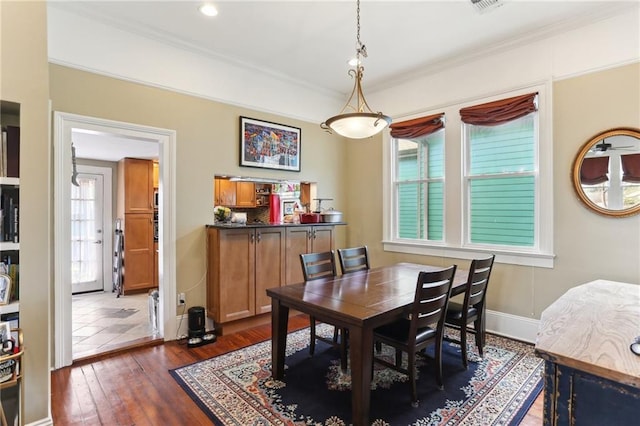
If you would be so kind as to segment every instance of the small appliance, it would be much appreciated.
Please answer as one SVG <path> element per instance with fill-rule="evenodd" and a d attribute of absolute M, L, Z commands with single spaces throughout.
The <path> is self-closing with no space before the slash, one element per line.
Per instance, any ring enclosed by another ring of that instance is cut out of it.
<path fill-rule="evenodd" d="M 188 309 L 188 338 L 187 343 L 188 347 L 194 347 L 201 346 L 205 344 L 216 342 L 216 337 L 214 331 L 206 331 L 205 326 L 205 309 L 201 306 L 195 306 Z"/>

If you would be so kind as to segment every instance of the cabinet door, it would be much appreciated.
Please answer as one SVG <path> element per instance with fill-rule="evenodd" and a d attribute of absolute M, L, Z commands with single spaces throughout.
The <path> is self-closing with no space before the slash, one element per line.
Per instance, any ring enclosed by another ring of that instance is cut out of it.
<path fill-rule="evenodd" d="M 310 252 L 311 248 L 311 227 L 297 227 L 286 228 L 286 285 L 302 282 L 303 278 L 302 268 L 299 255 Z"/>
<path fill-rule="evenodd" d="M 230 207 L 235 206 L 236 202 L 236 182 L 232 182 L 228 180 L 224 179 L 217 180 L 220 188 L 218 193 L 219 199 L 219 205 Z"/>
<path fill-rule="evenodd" d="M 317 226 L 312 228 L 311 233 L 311 247 L 310 252 L 324 252 L 332 250 L 334 246 L 334 226 Z"/>
<path fill-rule="evenodd" d="M 124 170 L 124 213 L 153 213 L 153 162 L 149 160 L 126 158 L 120 165 Z"/>
<path fill-rule="evenodd" d="M 154 258 L 153 231 L 153 219 L 152 214 L 126 214 L 124 224 L 124 271 L 123 275 L 124 291 L 129 292 L 154 287 L 154 276 L 153 272 Z"/>
<path fill-rule="evenodd" d="M 220 270 L 216 272 L 219 280 L 219 322 L 226 322 L 253 316 L 255 312 L 255 234 L 253 229 L 229 229 L 220 231 L 218 253 Z"/>
<path fill-rule="evenodd" d="M 266 291 L 269 288 L 279 287 L 284 282 L 285 272 L 285 235 L 284 228 L 260 228 L 256 229 L 255 250 L 255 262 L 256 314 L 266 313 L 271 311 L 271 298 L 267 296 Z"/>
<path fill-rule="evenodd" d="M 236 182 L 236 200 L 235 207 L 256 207 L 256 203 L 255 184 L 251 182 Z"/>

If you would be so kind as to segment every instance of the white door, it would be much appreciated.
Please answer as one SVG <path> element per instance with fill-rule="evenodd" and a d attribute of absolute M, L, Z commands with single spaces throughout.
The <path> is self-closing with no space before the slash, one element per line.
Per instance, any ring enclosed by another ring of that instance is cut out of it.
<path fill-rule="evenodd" d="M 103 267 L 104 248 L 103 199 L 103 193 L 104 189 L 103 176 L 99 174 L 81 173 L 77 177 L 78 186 L 71 184 L 71 278 L 73 294 L 84 292 L 104 290 Z"/>

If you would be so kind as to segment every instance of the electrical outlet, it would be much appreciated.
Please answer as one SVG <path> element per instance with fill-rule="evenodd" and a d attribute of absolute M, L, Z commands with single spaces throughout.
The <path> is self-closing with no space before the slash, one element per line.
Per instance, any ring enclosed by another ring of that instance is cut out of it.
<path fill-rule="evenodd" d="M 177 297 L 178 301 L 178 306 L 181 306 L 185 304 L 186 302 L 186 300 L 185 293 L 179 293 Z"/>

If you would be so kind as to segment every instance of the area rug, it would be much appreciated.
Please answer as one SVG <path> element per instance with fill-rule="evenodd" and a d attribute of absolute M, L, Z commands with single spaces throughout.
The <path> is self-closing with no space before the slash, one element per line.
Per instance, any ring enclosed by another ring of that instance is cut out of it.
<path fill-rule="evenodd" d="M 309 328 L 288 334 L 284 382 L 271 379 L 271 342 L 267 341 L 170 371 L 171 375 L 211 419 L 215 425 L 346 425 L 351 423 L 350 373 L 341 371 L 338 351 L 330 346 L 318 341 L 314 357 L 308 354 Z M 443 349 L 444 391 L 435 383 L 435 370 L 428 360 L 418 363 L 418 395 L 420 402 L 417 408 L 411 407 L 409 383 L 406 376 L 376 364 L 371 387 L 371 402 L 370 419 L 373 425 L 517 425 L 542 389 L 542 360 L 535 356 L 531 345 L 488 334 L 483 357 L 479 358 L 475 347 L 469 346 L 469 368 L 465 370 L 460 359 L 460 345 L 445 343 Z M 393 349 L 383 346 L 381 355 L 393 360 Z M 320 333 L 332 334 L 332 328 L 326 327 L 321 330 L 319 325 Z"/>

